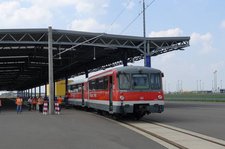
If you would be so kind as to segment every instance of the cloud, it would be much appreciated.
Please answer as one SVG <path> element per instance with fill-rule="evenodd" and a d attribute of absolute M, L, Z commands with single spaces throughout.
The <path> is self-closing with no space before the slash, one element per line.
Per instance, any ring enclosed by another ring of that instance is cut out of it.
<path fill-rule="evenodd" d="M 163 65 L 164 64 L 165 64 L 172 61 L 170 60 L 173 60 L 175 56 L 176 58 L 176 56 L 175 52 L 168 52 L 170 53 L 159 55 L 157 58 L 157 62 L 158 62 Z"/>
<path fill-rule="evenodd" d="M 95 0 L 94 2 L 91 0 L 56 0 L 23 0 L 32 3 L 32 5 L 37 5 L 42 7 L 51 8 L 49 9 L 53 8 L 68 7 L 73 7 L 77 13 L 81 13 L 85 15 L 95 15 L 104 14 L 109 5 L 109 0 Z"/>
<path fill-rule="evenodd" d="M 191 46 L 195 46 L 195 48 L 200 50 L 201 53 L 206 54 L 211 52 L 215 50 L 215 48 L 213 48 L 212 43 L 212 37 L 211 33 L 202 34 L 196 33 L 195 32 L 191 34 L 191 41 L 190 39 Z"/>
<path fill-rule="evenodd" d="M 134 8 L 135 4 L 133 0 L 125 0 L 127 1 L 123 3 L 123 5 L 126 9 L 131 10 Z"/>
<path fill-rule="evenodd" d="M 221 26 L 224 30 L 225 29 L 225 20 L 221 22 Z"/>
<path fill-rule="evenodd" d="M 175 29 L 170 29 L 162 31 L 155 32 L 155 31 L 152 32 L 148 35 L 151 37 L 169 37 L 178 36 L 182 35 L 183 31 L 179 28 L 173 28 Z"/>
<path fill-rule="evenodd" d="M 50 20 L 51 20 L 52 16 L 50 12 L 48 10 L 40 8 L 40 7 L 33 6 L 27 7 L 22 7 L 20 2 L 18 1 L 8 1 L 0 3 L 0 23 L 1 21 L 0 27 L 2 28 L 21 27 L 35 26 L 38 24 L 39 27 L 42 24 L 44 24 Z"/>
<path fill-rule="evenodd" d="M 109 2 L 109 0 L 95 0 L 94 2 L 91 0 L 75 0 L 75 7 L 78 13 L 85 13 L 91 15 L 95 14 L 99 15 L 100 14 L 104 14 L 106 10 L 104 9 L 108 8 Z"/>
<path fill-rule="evenodd" d="M 55 18 L 62 18 L 67 19 L 67 22 L 76 18 L 83 17 L 81 18 L 90 17 L 94 17 L 94 18 L 100 15 L 104 15 L 106 13 L 108 5 L 109 5 L 109 0 L 95 0 L 94 4 L 92 0 L 64 0 L 62 3 L 62 0 L 12 0 L 6 1 L 6 0 L 0 2 L 0 28 L 4 28 L 35 27 L 40 27 L 47 26 L 55 22 Z M 75 13 L 72 15 L 71 11 Z M 60 13 L 60 11 L 64 12 L 65 13 Z"/>
<path fill-rule="evenodd" d="M 93 18 L 89 18 L 87 19 L 79 20 L 75 20 L 69 25 L 69 29 L 77 30 L 82 31 L 98 32 L 102 32 L 107 29 L 107 25 L 103 24 L 101 24 L 94 19 Z"/>

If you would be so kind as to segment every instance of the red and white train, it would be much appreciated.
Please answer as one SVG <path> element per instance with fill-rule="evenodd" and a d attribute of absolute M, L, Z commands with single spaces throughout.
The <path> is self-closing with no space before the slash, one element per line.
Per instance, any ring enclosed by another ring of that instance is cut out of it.
<path fill-rule="evenodd" d="M 164 111 L 164 96 L 162 86 L 162 81 L 163 73 L 159 70 L 151 68 L 139 66 L 128 66 L 124 67 L 120 67 L 105 71 L 89 78 L 84 81 L 77 81 L 72 83 L 68 85 L 68 104 L 73 105 L 96 109 L 99 111 L 108 112 L 111 114 L 119 115 L 132 114 L 136 117 L 140 118 L 146 114 L 153 113 L 160 113 Z"/>

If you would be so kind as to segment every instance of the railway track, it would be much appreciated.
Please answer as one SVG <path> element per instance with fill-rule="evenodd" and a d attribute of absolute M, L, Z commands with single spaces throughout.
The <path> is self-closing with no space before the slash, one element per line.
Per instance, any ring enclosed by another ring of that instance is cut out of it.
<path fill-rule="evenodd" d="M 123 126 L 133 130 L 151 139 L 168 148 L 189 149 L 202 149 L 200 148 L 209 149 L 225 149 L 225 141 L 207 136 L 201 134 L 170 126 L 155 122 L 143 121 L 119 121 L 118 123 Z"/>
<path fill-rule="evenodd" d="M 110 121 L 112 121 L 118 124 L 134 131 L 156 142 L 167 148 L 172 149 L 225 149 L 225 140 L 223 140 L 215 138 L 198 133 L 191 131 L 167 125 L 160 123 L 147 120 L 141 120 L 137 121 L 128 119 L 122 120 L 115 120 L 111 118 L 114 118 L 108 115 L 106 116 L 95 114 L 94 115 L 98 117 L 102 117 Z"/>

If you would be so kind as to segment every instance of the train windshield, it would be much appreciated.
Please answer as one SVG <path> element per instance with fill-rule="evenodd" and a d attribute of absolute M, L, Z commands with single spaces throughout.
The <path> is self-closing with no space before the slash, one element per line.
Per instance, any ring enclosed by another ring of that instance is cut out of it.
<path fill-rule="evenodd" d="M 161 73 L 139 74 L 132 74 L 124 73 L 119 75 L 119 88 L 122 90 L 131 90 L 129 89 L 138 90 L 160 90 L 162 85 L 161 84 Z"/>
<path fill-rule="evenodd" d="M 132 83 L 133 89 L 136 89 L 140 90 L 145 89 L 143 90 L 148 89 L 149 89 L 149 82 L 148 75 L 146 74 L 133 74 L 132 77 Z"/>
<path fill-rule="evenodd" d="M 153 90 L 157 90 L 161 89 L 161 74 L 159 73 L 154 73 L 150 75 L 150 88 Z"/>
<path fill-rule="evenodd" d="M 119 85 L 120 89 L 125 90 L 131 89 L 130 88 L 130 75 L 125 73 L 124 74 L 120 74 L 119 77 Z"/>

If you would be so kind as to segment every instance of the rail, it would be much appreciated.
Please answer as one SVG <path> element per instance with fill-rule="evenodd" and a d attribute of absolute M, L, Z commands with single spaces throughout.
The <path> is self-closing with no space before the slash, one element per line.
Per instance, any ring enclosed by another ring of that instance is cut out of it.
<path fill-rule="evenodd" d="M 219 148 L 225 148 L 225 141 L 207 136 L 193 132 L 182 129 L 177 128 L 159 123 L 155 122 L 151 122 L 144 120 L 141 121 L 133 122 L 121 121 L 118 122 L 121 123 L 125 126 L 128 126 L 140 131 L 144 133 L 152 136 L 173 146 L 180 149 L 196 148 L 200 148 L 202 147 L 198 145 L 202 145 L 205 147 Z"/>

